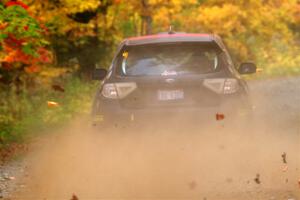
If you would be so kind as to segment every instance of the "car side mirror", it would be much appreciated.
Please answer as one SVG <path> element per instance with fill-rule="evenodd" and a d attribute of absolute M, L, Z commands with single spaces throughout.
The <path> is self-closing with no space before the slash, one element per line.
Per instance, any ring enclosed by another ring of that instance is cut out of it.
<path fill-rule="evenodd" d="M 92 74 L 92 79 L 95 80 L 102 80 L 106 77 L 107 73 L 107 70 L 102 68 L 98 68 L 94 69 L 94 70 Z"/>
<path fill-rule="evenodd" d="M 245 62 L 247 63 L 242 63 L 239 68 L 238 71 L 240 74 L 249 74 L 256 73 L 257 68 L 255 64 L 250 62 Z"/>

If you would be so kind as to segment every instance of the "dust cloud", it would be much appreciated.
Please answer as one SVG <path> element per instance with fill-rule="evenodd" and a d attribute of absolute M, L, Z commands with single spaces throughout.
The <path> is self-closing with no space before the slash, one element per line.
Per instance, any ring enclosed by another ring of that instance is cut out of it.
<path fill-rule="evenodd" d="M 74 193 L 79 199 L 93 200 L 98 199 L 230 199 L 300 199 L 300 187 L 298 183 L 300 176 L 300 163 L 299 108 L 298 102 L 300 93 L 298 81 L 286 91 L 282 84 L 277 82 L 254 82 L 251 86 L 253 99 L 255 107 L 255 115 L 253 124 L 242 127 L 237 123 L 227 123 L 226 114 L 224 120 L 216 121 L 215 116 L 211 116 L 211 122 L 203 124 L 194 116 L 191 120 L 182 115 L 170 116 L 167 121 L 164 117 L 155 120 L 147 119 L 148 123 L 140 124 L 134 123 L 127 127 L 119 125 L 91 127 L 88 119 L 79 119 L 68 127 L 60 131 L 41 138 L 28 158 L 29 171 L 24 180 L 26 187 L 17 193 L 13 199 L 25 199 L 69 200 Z M 288 92 L 289 98 L 285 96 L 284 92 Z"/>

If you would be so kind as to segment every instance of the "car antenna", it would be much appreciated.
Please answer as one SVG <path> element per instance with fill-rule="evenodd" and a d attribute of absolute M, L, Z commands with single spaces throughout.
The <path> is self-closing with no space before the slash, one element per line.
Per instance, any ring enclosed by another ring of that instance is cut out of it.
<path fill-rule="evenodd" d="M 168 34 L 175 34 L 175 33 L 172 29 L 172 25 L 170 25 L 169 28 Z"/>

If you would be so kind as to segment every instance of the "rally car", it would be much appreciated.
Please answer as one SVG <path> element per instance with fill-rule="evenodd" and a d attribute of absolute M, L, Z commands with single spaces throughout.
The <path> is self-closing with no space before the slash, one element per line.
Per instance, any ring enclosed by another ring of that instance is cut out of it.
<path fill-rule="evenodd" d="M 93 78 L 97 80 L 102 80 L 93 103 L 92 111 L 92 115 L 95 121 L 109 122 L 128 121 L 144 121 L 146 116 L 154 116 L 153 119 L 165 120 L 174 116 L 186 116 L 190 115 L 194 119 L 206 119 L 213 119 L 219 116 L 221 120 L 226 116 L 234 116 L 252 107 L 249 99 L 247 83 L 241 78 L 240 74 L 250 74 L 256 72 L 256 65 L 251 62 L 242 63 L 237 69 L 234 64 L 226 47 L 218 35 L 210 34 L 172 33 L 174 32 L 128 38 L 124 40 L 117 49 L 111 65 L 108 70 L 103 68 L 94 70 Z"/>

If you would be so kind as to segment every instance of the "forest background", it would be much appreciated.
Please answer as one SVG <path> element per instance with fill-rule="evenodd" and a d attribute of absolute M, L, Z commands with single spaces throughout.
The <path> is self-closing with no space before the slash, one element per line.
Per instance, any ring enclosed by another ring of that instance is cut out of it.
<path fill-rule="evenodd" d="M 294 0 L 83 0 L 1 0 L 0 5 L 0 150 L 18 144 L 40 132 L 62 125 L 82 113 L 89 113 L 92 99 L 98 83 L 90 80 L 91 72 L 95 67 L 108 67 L 117 46 L 124 38 L 168 31 L 170 24 L 177 32 L 206 33 L 215 33 L 222 37 L 230 51 L 237 67 L 244 61 L 254 61 L 262 71 L 253 78 L 269 78 L 287 76 L 296 76 L 300 74 L 300 0 Z"/>

